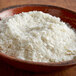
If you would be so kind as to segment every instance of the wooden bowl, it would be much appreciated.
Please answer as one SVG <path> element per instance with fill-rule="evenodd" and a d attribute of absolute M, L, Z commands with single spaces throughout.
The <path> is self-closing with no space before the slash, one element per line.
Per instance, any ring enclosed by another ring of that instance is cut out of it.
<path fill-rule="evenodd" d="M 5 17 L 11 16 L 15 14 L 17 14 L 23 12 L 34 11 L 32 10 L 42 11 L 46 13 L 48 13 L 54 16 L 60 17 L 62 21 L 63 19 L 63 21 L 68 23 L 72 26 L 71 27 L 76 29 L 76 13 L 67 9 L 66 9 L 59 7 L 48 5 L 39 5 L 32 4 L 28 5 L 20 5 L 7 8 L 4 9 L 0 11 L 0 19 L 1 19 Z M 68 61 L 56 63 L 48 63 L 38 62 L 26 61 L 19 59 L 13 58 L 15 57 L 8 56 L 2 53 L 0 53 L 0 59 L 1 59 L 14 66 L 15 67 L 22 69 L 24 69 L 29 71 L 38 72 L 49 72 L 55 70 L 67 69 L 68 68 L 72 66 L 76 65 L 76 59 Z"/>

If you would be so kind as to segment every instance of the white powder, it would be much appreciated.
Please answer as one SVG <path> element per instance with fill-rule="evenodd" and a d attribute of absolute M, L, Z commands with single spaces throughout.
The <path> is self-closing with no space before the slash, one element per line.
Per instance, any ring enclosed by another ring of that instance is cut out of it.
<path fill-rule="evenodd" d="M 8 18 L 2 19 L 0 22 L 0 52 L 4 53 L 10 56 L 15 56 L 13 57 L 19 58 L 25 60 L 33 61 L 38 62 L 58 62 L 65 61 L 73 59 L 76 55 L 76 32 L 75 34 L 74 30 L 67 26 L 67 24 L 61 21 L 60 22 L 60 18 L 53 16 L 49 15 L 51 14 L 44 13 L 40 11 L 32 11 L 28 12 L 25 12 L 12 16 Z"/>

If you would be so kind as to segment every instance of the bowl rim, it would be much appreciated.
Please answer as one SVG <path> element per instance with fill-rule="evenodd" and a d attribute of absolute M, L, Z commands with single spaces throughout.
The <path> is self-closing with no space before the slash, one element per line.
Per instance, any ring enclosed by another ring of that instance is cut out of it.
<path fill-rule="evenodd" d="M 21 63 L 25 63 L 30 64 L 42 66 L 53 66 L 57 67 L 62 66 L 67 66 L 76 65 L 76 59 L 71 60 L 62 62 L 54 62 L 56 63 L 52 62 L 40 62 L 28 61 L 20 59 L 10 56 L 9 56 L 5 54 L 0 52 L 0 57 L 10 60 L 13 60 Z M 18 5 L 12 6 L 5 8 L 4 7 L 1 11 L 0 9 L 0 13 L 2 13 L 4 11 L 16 8 L 25 7 L 30 6 L 33 7 L 31 6 L 39 7 L 37 6 L 46 7 L 53 7 L 59 9 L 65 10 L 70 12 L 76 15 L 76 12 L 73 11 L 62 7 L 50 5 L 38 4 L 25 4 L 21 5 Z"/>

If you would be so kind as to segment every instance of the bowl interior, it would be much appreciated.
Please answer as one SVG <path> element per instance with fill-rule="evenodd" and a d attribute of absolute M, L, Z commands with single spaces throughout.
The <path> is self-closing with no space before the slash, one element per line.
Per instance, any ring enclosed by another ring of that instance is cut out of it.
<path fill-rule="evenodd" d="M 18 14 L 22 12 L 35 11 L 42 11 L 46 13 L 48 13 L 54 16 L 62 18 L 60 19 L 65 22 L 70 24 L 73 28 L 76 28 L 76 13 L 73 12 L 69 10 L 58 7 L 54 6 L 44 5 L 24 5 L 22 6 L 18 6 L 10 7 L 5 9 L 0 12 L 0 19 L 6 17 L 11 16 L 15 14 Z"/>

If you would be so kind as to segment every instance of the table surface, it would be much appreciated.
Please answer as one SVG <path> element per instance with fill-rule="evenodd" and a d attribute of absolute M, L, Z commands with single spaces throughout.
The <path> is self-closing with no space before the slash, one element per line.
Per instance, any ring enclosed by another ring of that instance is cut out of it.
<path fill-rule="evenodd" d="M 56 71 L 55 71 L 48 73 L 38 73 L 30 72 L 18 69 L 15 68 L 5 63 L 4 61 L 0 60 L 0 76 L 76 76 L 76 66 L 73 67 L 66 70 Z M 76 0 L 0 0 L 0 9 L 15 5 L 26 4 L 42 4 L 53 5 L 63 7 L 71 10 L 76 12 Z"/>

